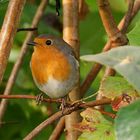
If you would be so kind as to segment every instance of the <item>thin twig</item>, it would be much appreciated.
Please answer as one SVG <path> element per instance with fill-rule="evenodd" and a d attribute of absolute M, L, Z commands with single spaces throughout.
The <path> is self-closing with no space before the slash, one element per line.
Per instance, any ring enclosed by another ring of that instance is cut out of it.
<path fill-rule="evenodd" d="M 23 140 L 31 140 L 36 136 L 45 128 L 49 125 L 51 124 L 58 119 L 65 115 L 70 114 L 73 110 L 74 112 L 75 108 L 68 108 L 71 110 L 65 109 L 65 111 L 64 112 L 60 111 L 56 113 L 50 117 L 40 124 L 27 135 Z"/>
<path fill-rule="evenodd" d="M 17 32 L 24 31 L 35 31 L 39 28 L 35 27 L 33 28 L 19 28 L 18 27 Z"/>
<path fill-rule="evenodd" d="M 60 118 L 60 119 L 55 128 L 51 134 L 51 137 L 50 135 L 49 140 L 58 140 L 60 137 L 62 132 L 63 132 L 65 125 L 65 117 L 64 117 Z"/>
<path fill-rule="evenodd" d="M 84 96 L 84 95 L 88 89 L 91 85 L 94 80 L 98 74 L 102 67 L 102 65 L 98 63 L 96 63 L 91 69 L 87 76 L 82 84 L 80 88 L 81 89 L 80 91 L 82 96 Z M 136 0 L 134 4 L 133 10 L 131 15 L 131 19 L 130 22 L 131 22 L 135 16 L 138 12 L 140 8 L 140 1 L 138 0 Z M 119 29 L 122 30 L 126 31 L 127 29 L 130 24 L 131 23 L 129 23 L 126 28 L 126 25 L 124 28 L 122 25 L 123 20 L 124 22 L 125 17 L 125 15 L 120 22 L 118 26 Z M 109 50 L 111 46 L 111 42 L 109 41 L 108 41 L 103 49 L 103 51 L 107 51 Z"/>
<path fill-rule="evenodd" d="M 56 2 L 56 13 L 58 17 L 60 14 L 59 10 L 60 10 L 61 5 L 60 4 L 60 0 L 55 0 Z"/>
<path fill-rule="evenodd" d="M 138 12 L 140 8 L 140 0 L 135 0 L 133 10 L 131 16 L 131 20 L 132 20 L 134 16 L 135 18 L 135 16 Z"/>
<path fill-rule="evenodd" d="M 89 13 L 89 9 L 87 3 L 86 4 L 85 0 L 79 0 L 79 18 L 80 20 L 84 20 L 88 13 Z"/>
<path fill-rule="evenodd" d="M 128 9 L 126 13 L 124 19 L 123 17 L 124 21 L 123 19 L 121 25 L 122 23 L 121 27 L 122 25 L 122 30 L 121 31 L 122 33 L 126 33 L 127 29 L 127 28 L 129 25 L 131 21 L 132 17 L 131 17 L 134 5 L 134 1 L 136 0 L 128 0 Z"/>
<path fill-rule="evenodd" d="M 31 140 L 36 136 L 45 128 L 49 125 L 51 124 L 56 120 L 63 116 L 63 115 L 62 111 L 60 111 L 56 113 L 50 117 L 40 124 L 29 133 L 23 140 Z"/>
<path fill-rule="evenodd" d="M 134 4 L 134 0 L 128 0 L 128 9 L 123 19 L 125 20 L 122 20 L 121 24 L 122 28 L 121 26 L 122 29 L 121 32 L 124 33 L 127 31 L 127 27 L 128 27 L 131 21 L 131 16 L 133 9 Z M 114 71 L 116 70 L 111 69 L 113 68 L 107 67 L 105 71 L 105 74 L 103 78 L 104 80 L 104 77 L 109 76 L 114 76 L 116 72 Z M 118 47 L 117 43 L 115 47 Z M 126 43 L 125 46 L 127 43 L 126 41 Z M 112 46 L 111 47 L 112 49 Z"/>
<path fill-rule="evenodd" d="M 116 115 L 116 114 L 110 112 L 106 112 L 106 111 L 99 109 L 95 109 L 94 107 L 94 109 L 99 111 L 99 112 L 112 118 L 113 119 L 115 119 Z"/>
<path fill-rule="evenodd" d="M 97 2 L 99 10 L 100 16 L 102 20 L 103 24 L 108 36 L 111 37 L 112 37 L 118 33 L 119 31 L 112 15 L 112 14 L 108 0 L 97 0 Z"/>
<path fill-rule="evenodd" d="M 29 42 L 32 38 L 32 37 L 34 34 L 34 32 L 29 32 L 26 37 L 21 49 L 19 56 L 13 68 L 7 83 L 7 85 L 4 92 L 4 95 L 9 95 L 11 92 L 12 88 L 14 84 L 18 73 L 21 66 L 23 62 L 24 57 L 28 49 L 27 42 Z M 48 2 L 48 0 L 42 0 L 42 1 L 39 6 L 37 10 L 32 23 L 31 28 L 37 27 L 38 24 L 43 14 L 45 9 Z M 7 100 L 4 99 L 4 101 L 3 99 L 0 105 L 0 121 L 2 121 L 3 116 L 5 112 L 7 104 Z"/>
<path fill-rule="evenodd" d="M 126 45 L 128 42 L 127 38 L 125 34 L 122 34 L 122 33 L 118 28 L 116 24 L 110 8 L 109 1 L 107 0 L 101 1 L 103 0 L 97 0 L 98 5 L 99 9 L 100 16 L 102 20 L 103 24 L 108 36 L 110 39 L 111 44 L 110 48 L 118 47 L 119 46 Z M 102 83 L 106 77 L 110 75 L 114 75 L 115 73 L 115 72 L 112 68 L 108 67 L 107 67 L 104 75 L 101 81 L 101 83 L 99 89 L 100 90 L 100 88 L 102 84 Z M 102 93 L 101 95 L 99 91 L 99 94 L 97 95 L 97 99 L 102 99 Z M 126 22 L 126 17 L 128 16 L 125 16 L 125 20 Z"/>
<path fill-rule="evenodd" d="M 111 100 L 107 98 L 106 99 L 98 100 L 87 102 L 80 104 L 79 107 L 83 108 L 92 107 L 100 105 L 104 105 L 112 103 L 111 102 Z"/>
<path fill-rule="evenodd" d="M 82 109 L 83 108 L 92 107 L 100 105 L 111 104 L 111 100 L 109 99 L 101 99 L 103 100 L 99 100 L 87 102 L 83 103 L 84 102 L 76 102 L 75 104 L 71 103 L 72 104 L 68 103 L 68 107 L 67 107 L 62 111 L 60 111 L 56 113 L 49 118 L 34 129 L 25 139 L 26 140 L 26 139 L 30 140 L 31 139 L 40 133 L 41 129 L 42 130 L 50 124 L 53 123 L 53 122 L 61 117 L 69 114 L 76 110 Z M 26 95 L 0 95 L 0 98 L 15 99 L 31 99 L 36 100 L 37 97 L 36 96 Z M 43 100 L 41 101 L 51 103 L 53 102 L 58 103 L 62 103 L 62 100 L 60 99 L 53 99 L 43 98 Z M 57 132 L 55 131 L 59 129 L 57 128 L 64 127 L 63 124 L 64 126 L 64 120 L 63 120 L 64 118 L 63 117 L 61 122 L 60 120 L 60 122 L 57 126 L 54 132 L 55 132 Z M 58 138 L 61 133 L 62 132 L 58 133 L 53 136 L 52 137 L 52 138 L 57 137 Z M 64 129 L 61 129 L 58 131 L 62 130 Z M 103 114 L 105 114 L 104 112 Z M 61 123 L 61 127 L 60 125 Z M 54 139 L 50 139 L 52 140 Z"/>
<path fill-rule="evenodd" d="M 4 20 L 1 30 L 0 35 L 0 84 L 3 78 L 3 75 L 5 71 L 8 59 L 11 49 L 11 48 L 15 34 L 16 34 L 17 24 L 18 26 L 19 21 L 22 11 L 23 8 L 26 0 L 11 0 L 9 3 L 8 7 Z"/>
<path fill-rule="evenodd" d="M 114 47 L 127 44 L 128 41 L 126 36 L 123 34 L 121 32 L 118 28 L 116 24 L 113 16 L 111 10 L 108 0 L 97 0 L 98 5 L 99 9 L 100 16 L 102 20 L 103 24 L 108 36 L 110 39 L 111 43 L 111 47 Z"/>
<path fill-rule="evenodd" d="M 24 139 L 27 140 L 25 139 L 29 140 L 32 139 L 34 137 L 38 134 L 39 134 L 41 130 L 48 126 L 49 124 L 53 123 L 53 122 L 61 117 L 71 113 L 76 110 L 78 110 L 82 108 L 92 107 L 100 105 L 110 104 L 111 102 L 111 100 L 109 99 L 104 99 L 100 100 L 92 101 L 86 103 L 80 102 L 76 102 L 73 106 L 73 104 L 72 102 L 70 106 L 70 103 L 68 103 L 70 107 L 64 109 L 64 111 L 60 111 L 56 113 L 49 118 L 34 129 L 31 133 L 31 134 L 27 135 L 29 136 Z M 36 96 L 26 95 L 0 95 L 0 98 L 15 99 L 31 99 L 36 100 L 37 97 Z M 51 103 L 53 102 L 58 103 L 62 103 L 62 100 L 60 99 L 53 99 L 43 98 L 43 100 L 41 101 Z M 64 130 L 59 127 L 64 127 L 63 124 L 64 126 L 64 120 L 62 120 L 62 122 L 61 120 L 55 129 L 54 132 L 61 130 Z M 62 134 L 57 132 L 58 133 L 49 138 L 59 137 L 59 134 Z M 63 117 L 62 119 L 64 119 Z M 52 138 L 51 140 L 53 140 Z M 61 123 L 61 126 L 60 125 Z"/>
<path fill-rule="evenodd" d="M 7 99 L 31 99 L 36 100 L 37 98 L 37 96 L 27 95 L 0 95 L 0 98 Z M 43 102 L 54 103 L 52 102 L 62 103 L 62 100 L 60 99 L 54 99 L 48 98 L 44 98 L 40 100 Z"/>
<path fill-rule="evenodd" d="M 105 104 L 107 101 L 107 103 L 110 102 L 110 99 L 105 99 L 101 100 L 96 100 L 96 103 L 95 101 L 85 102 L 84 103 L 80 101 L 75 103 L 75 104 L 80 102 L 81 104 L 79 105 L 83 108 L 95 106 L 98 104 Z M 0 95 L 1 100 L 2 98 L 7 99 L 29 99 L 36 100 L 37 98 L 37 96 L 29 95 Z M 42 102 L 55 103 L 62 103 L 62 99 L 56 99 L 48 98 L 44 98 L 43 97 Z M 73 104 L 73 102 L 67 102 L 68 105 Z"/>
<path fill-rule="evenodd" d="M 92 83 L 95 79 L 97 75 L 102 67 L 102 65 L 97 63 L 91 68 L 91 70 L 90 71 L 83 82 L 80 88 L 81 96 L 81 98 L 84 97 L 85 94 L 88 89 Z"/>
<path fill-rule="evenodd" d="M 66 108 L 62 111 L 60 111 L 56 113 L 44 121 L 40 124 L 27 135 L 24 139 L 25 140 L 30 140 L 32 139 L 39 134 L 42 130 L 55 121 L 61 117 L 72 113 L 73 112 L 80 109 L 81 108 L 86 108 L 92 105 L 92 107 L 105 104 L 110 104 L 111 102 L 111 100 L 109 99 L 105 99 L 101 100 L 98 100 L 87 103 L 81 103 L 83 102 L 79 103 L 75 104 L 75 105 L 68 108 Z"/>

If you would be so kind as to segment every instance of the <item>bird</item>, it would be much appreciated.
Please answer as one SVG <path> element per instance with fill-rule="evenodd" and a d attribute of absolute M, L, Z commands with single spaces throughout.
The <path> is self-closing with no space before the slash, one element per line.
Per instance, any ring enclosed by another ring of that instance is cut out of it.
<path fill-rule="evenodd" d="M 51 98 L 63 98 L 68 95 L 68 94 L 75 86 L 78 83 L 79 79 L 79 63 L 76 57 L 72 47 L 67 43 L 60 37 L 52 35 L 49 35 L 43 34 L 38 36 L 34 38 L 34 40 L 27 43 L 28 45 L 32 45 L 34 48 L 34 50 L 31 57 L 30 66 L 33 79 L 36 85 L 40 90 Z"/>

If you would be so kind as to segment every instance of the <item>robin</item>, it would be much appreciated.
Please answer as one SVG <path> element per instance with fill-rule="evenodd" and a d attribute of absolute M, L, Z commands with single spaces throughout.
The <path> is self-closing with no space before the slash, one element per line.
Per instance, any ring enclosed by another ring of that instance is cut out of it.
<path fill-rule="evenodd" d="M 36 37 L 33 42 L 30 42 L 26 44 L 34 46 L 34 51 L 32 55 L 30 65 L 33 78 L 35 82 L 35 83 L 40 90 L 45 93 L 51 98 L 60 98 L 64 97 L 73 89 L 75 85 L 78 81 L 78 70 L 79 64 L 75 57 L 72 47 L 62 39 L 58 37 L 50 35 L 41 35 L 37 37 Z"/>

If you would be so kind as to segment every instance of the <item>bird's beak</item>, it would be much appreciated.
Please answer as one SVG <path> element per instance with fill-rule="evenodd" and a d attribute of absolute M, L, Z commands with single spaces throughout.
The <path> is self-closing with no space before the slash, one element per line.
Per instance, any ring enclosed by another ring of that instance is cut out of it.
<path fill-rule="evenodd" d="M 37 46 L 38 43 L 31 41 L 27 43 L 27 45 L 36 46 Z"/>

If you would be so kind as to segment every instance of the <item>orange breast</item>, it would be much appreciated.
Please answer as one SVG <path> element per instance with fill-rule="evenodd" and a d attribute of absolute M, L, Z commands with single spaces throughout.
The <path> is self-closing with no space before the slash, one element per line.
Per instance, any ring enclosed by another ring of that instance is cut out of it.
<path fill-rule="evenodd" d="M 55 47 L 51 46 L 52 47 L 35 47 L 34 52 L 31 59 L 31 70 L 34 77 L 39 84 L 45 84 L 50 76 L 52 76 L 57 80 L 63 81 L 68 79 L 69 75 L 71 71 L 71 68 L 69 63 L 66 57 L 62 52 L 58 51 Z"/>

